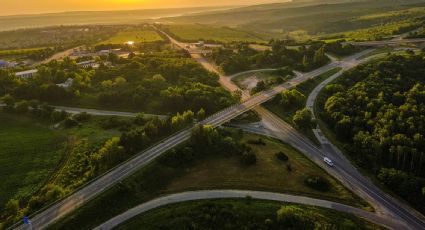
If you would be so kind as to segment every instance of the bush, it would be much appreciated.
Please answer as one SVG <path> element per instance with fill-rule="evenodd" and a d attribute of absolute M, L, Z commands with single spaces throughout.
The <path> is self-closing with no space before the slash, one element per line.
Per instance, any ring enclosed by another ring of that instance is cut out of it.
<path fill-rule="evenodd" d="M 79 122 L 83 122 L 87 121 L 91 119 L 91 115 L 85 112 L 81 112 L 83 113 L 76 114 L 73 116 L 73 120 L 74 119 Z"/>
<path fill-rule="evenodd" d="M 244 165 L 248 166 L 255 165 L 257 161 L 256 154 L 254 152 L 250 151 L 251 152 L 246 152 L 241 155 L 241 163 Z"/>
<path fill-rule="evenodd" d="M 278 152 L 275 154 L 276 158 L 282 161 L 286 161 L 285 162 L 289 160 L 289 157 L 284 153 L 280 151 L 281 152 Z"/>
<path fill-rule="evenodd" d="M 251 139 L 247 141 L 248 144 L 257 145 L 261 145 L 265 146 L 266 144 L 262 138 L 260 138 L 256 140 Z"/>
<path fill-rule="evenodd" d="M 327 191 L 330 189 L 330 185 L 328 181 L 324 178 L 320 176 L 308 176 L 304 181 L 305 184 L 309 187 L 319 191 Z"/>
<path fill-rule="evenodd" d="M 67 128 L 71 128 L 79 125 L 79 122 L 78 122 L 72 118 L 67 118 L 66 120 L 65 118 L 64 125 Z"/>
<path fill-rule="evenodd" d="M 112 117 L 106 118 L 100 121 L 99 124 L 103 129 L 109 129 L 120 128 L 129 125 L 129 122 L 128 122 L 124 120 L 114 116 L 115 117 Z"/>
<path fill-rule="evenodd" d="M 51 113 L 51 118 L 53 121 L 54 122 L 59 122 L 63 120 L 67 117 L 68 114 L 64 111 L 58 111 L 56 110 Z"/>

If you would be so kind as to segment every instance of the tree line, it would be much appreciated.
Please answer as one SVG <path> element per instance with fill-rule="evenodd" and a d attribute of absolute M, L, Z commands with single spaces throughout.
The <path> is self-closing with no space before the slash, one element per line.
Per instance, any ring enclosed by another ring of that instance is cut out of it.
<path fill-rule="evenodd" d="M 332 128 L 339 140 L 347 144 L 345 148 L 360 165 L 375 172 L 380 180 L 420 210 L 424 211 L 425 197 L 422 190 L 425 185 L 425 81 L 425 58 L 423 54 L 418 55 L 411 54 L 396 56 L 392 55 L 381 61 L 359 67 L 346 73 L 338 80 L 327 86 L 322 96 L 319 100 L 319 107 L 323 110 L 320 114 L 321 118 Z"/>

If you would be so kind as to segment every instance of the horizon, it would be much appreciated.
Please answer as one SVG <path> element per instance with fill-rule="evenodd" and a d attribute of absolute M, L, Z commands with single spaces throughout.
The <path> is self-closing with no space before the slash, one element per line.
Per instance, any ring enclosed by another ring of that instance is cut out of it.
<path fill-rule="evenodd" d="M 168 9 L 191 8 L 209 8 L 220 7 L 243 6 L 263 4 L 274 3 L 282 3 L 292 1 L 290 0 L 263 0 L 259 1 L 253 0 L 238 0 L 230 2 L 223 0 L 218 0 L 214 1 L 208 0 L 201 3 L 197 2 L 194 0 L 182 0 L 177 2 L 170 0 L 150 0 L 146 1 L 134 0 L 126 0 L 122 1 L 114 0 L 107 0 L 107 2 L 100 3 L 101 0 L 96 0 L 88 2 L 85 2 L 81 0 L 75 1 L 61 1 L 61 2 L 50 0 L 23 0 L 24 4 L 19 4 L 4 0 L 0 0 L 2 7 L 0 10 L 0 16 L 16 16 L 33 15 L 54 14 L 78 12 L 98 12 L 121 11 Z M 99 6 L 99 4 L 103 4 L 103 6 Z"/>

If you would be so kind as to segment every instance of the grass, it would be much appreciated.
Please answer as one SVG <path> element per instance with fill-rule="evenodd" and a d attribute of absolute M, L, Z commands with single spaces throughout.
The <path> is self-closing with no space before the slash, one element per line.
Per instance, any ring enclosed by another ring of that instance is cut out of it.
<path fill-rule="evenodd" d="M 196 24 L 194 25 L 172 25 L 167 27 L 168 30 L 180 40 L 191 42 L 196 42 L 200 40 L 223 43 L 240 42 L 260 43 L 264 43 L 268 42 L 266 37 L 265 39 L 260 35 L 250 32 L 235 29 L 227 27 L 216 27 Z"/>
<path fill-rule="evenodd" d="M 117 227 L 118 230 L 137 229 L 142 225 L 145 230 L 154 229 L 158 229 L 158 225 L 162 223 L 174 223 L 178 219 L 184 218 L 189 215 L 187 214 L 200 209 L 203 207 L 213 205 L 228 207 L 235 213 L 240 213 L 237 218 L 244 218 L 248 217 L 252 221 L 261 221 L 262 224 L 267 219 L 275 220 L 277 211 L 283 206 L 288 205 L 286 204 L 278 202 L 255 200 L 249 201 L 245 199 L 221 199 L 217 200 L 212 200 L 194 201 L 170 205 L 158 208 L 137 216 L 125 223 Z M 380 227 L 365 221 L 353 215 L 342 213 L 327 209 L 309 206 L 292 204 L 289 206 L 300 208 L 304 211 L 314 214 L 315 219 L 318 218 L 323 223 L 342 223 L 348 221 L 348 220 L 357 225 L 357 227 L 369 229 L 380 229 Z M 199 226 L 203 228 L 207 226 Z"/>
<path fill-rule="evenodd" d="M 190 190 L 211 189 L 241 189 L 264 190 L 305 195 L 338 201 L 360 207 L 364 207 L 364 203 L 334 179 L 328 175 L 324 171 L 293 148 L 276 140 L 262 137 L 267 145 L 263 146 L 251 146 L 258 151 L 257 164 L 251 167 L 243 167 L 236 157 L 217 156 L 204 158 L 193 165 L 182 168 L 174 168 L 166 166 L 156 161 L 141 170 L 112 188 L 51 227 L 51 229 L 71 229 L 75 226 L 79 226 L 79 229 L 90 229 L 112 217 L 125 211 L 139 204 L 163 195 Z M 319 192 L 304 185 L 304 180 L 306 176 L 311 174 L 324 176 L 330 183 L 332 188 L 327 192 Z M 278 161 L 274 155 L 278 151 L 283 151 L 289 157 L 292 168 L 291 173 L 287 169 L 286 163 Z M 257 139 L 262 136 L 252 134 L 244 134 L 243 141 Z"/>
<path fill-rule="evenodd" d="M 278 116 L 283 120 L 288 123 L 293 125 L 293 118 L 296 112 L 297 111 L 305 107 L 307 98 L 313 89 L 323 81 L 333 75 L 341 71 L 341 68 L 334 68 L 320 75 L 306 81 L 297 86 L 296 89 L 306 96 L 302 106 L 289 108 L 285 108 L 279 104 L 279 102 L 276 98 L 264 104 L 264 106 Z M 311 129 L 306 130 L 300 130 L 303 134 L 307 136 L 313 143 L 318 144 L 319 143 Z"/>
<path fill-rule="evenodd" d="M 0 208 L 11 198 L 25 198 L 29 197 L 45 184 L 60 168 L 66 152 L 66 147 L 68 140 L 77 139 L 85 139 L 94 144 L 103 142 L 114 136 L 120 136 L 120 131 L 114 129 L 106 130 L 102 129 L 99 124 L 100 119 L 106 118 L 93 117 L 88 121 L 79 126 L 67 129 L 59 128 L 53 128 L 54 124 L 47 121 L 41 121 L 27 116 L 0 112 L 0 178 L 2 182 L 0 186 Z"/>
<path fill-rule="evenodd" d="M 46 49 L 45 47 L 41 47 L 39 48 L 32 48 L 22 49 L 4 50 L 0 50 L 0 56 L 7 56 L 18 55 L 22 55 L 38 51 L 45 49 Z"/>
<path fill-rule="evenodd" d="M 30 118 L 13 115 L 0 112 L 0 181 L 0 206 L 3 207 L 3 204 L 13 197 L 25 197 L 30 195 L 40 187 L 47 179 L 63 156 L 62 144 L 65 139 L 66 135 L 56 130 L 49 128 L 48 124 L 37 122 Z"/>
<path fill-rule="evenodd" d="M 135 43 L 141 43 L 152 42 L 163 41 L 162 37 L 155 31 L 153 30 L 143 30 L 137 29 L 139 30 L 129 31 L 123 31 L 118 33 L 112 37 L 104 41 L 100 42 L 100 44 L 124 44 L 130 41 L 132 41 Z"/>

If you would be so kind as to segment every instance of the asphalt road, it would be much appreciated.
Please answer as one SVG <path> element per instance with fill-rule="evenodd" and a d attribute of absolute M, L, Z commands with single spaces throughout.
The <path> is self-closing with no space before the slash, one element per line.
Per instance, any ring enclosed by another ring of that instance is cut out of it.
<path fill-rule="evenodd" d="M 84 112 L 85 112 L 92 115 L 101 116 L 109 116 L 128 117 L 133 118 L 137 116 L 138 114 L 139 113 L 124 112 L 114 111 L 110 111 L 94 109 L 77 108 L 73 107 L 57 106 L 53 106 L 54 108 L 58 110 L 62 110 L 71 114 L 78 114 Z M 150 117 L 157 116 L 161 118 L 166 118 L 168 117 L 164 115 L 144 114 L 146 116 Z"/>
<path fill-rule="evenodd" d="M 194 191 L 186 192 L 164 196 L 139 205 L 113 218 L 94 228 L 94 230 L 109 230 L 139 215 L 160 207 L 173 204 L 191 201 L 219 199 L 243 199 L 249 196 L 255 199 L 307 205 L 331 209 L 355 215 L 363 218 L 371 222 L 394 229 L 402 229 L 406 228 L 403 224 L 391 219 L 384 218 L 376 214 L 346 205 L 324 200 L 316 199 L 307 197 L 276 193 L 269 192 L 237 190 L 208 190 L 204 191 Z"/>
<path fill-rule="evenodd" d="M 114 185 L 148 164 L 165 152 L 189 139 L 191 132 L 191 128 L 177 133 L 154 145 L 150 148 L 138 154 L 133 158 L 114 168 L 103 175 L 95 179 L 89 184 L 62 200 L 42 211 L 33 215 L 31 219 L 34 229 L 42 229 L 68 214 Z M 346 170 L 344 165 L 339 165 L 337 161 L 333 169 L 324 167 L 329 172 L 344 183 L 351 184 L 350 188 L 357 193 L 367 197 L 372 197 L 371 201 L 378 210 L 384 210 L 397 220 L 408 223 L 410 229 L 425 229 L 425 225 L 421 218 L 411 213 L 402 206 L 398 205 L 393 199 L 389 198 L 375 186 L 357 172 L 357 170 Z M 225 123 L 249 110 L 255 108 L 260 111 L 262 116 L 271 113 L 257 106 L 271 99 L 283 90 L 289 89 L 312 77 L 317 76 L 330 70 L 337 67 L 341 67 L 345 68 L 356 65 L 356 55 L 355 55 L 338 62 L 334 62 L 311 72 L 306 73 L 270 90 L 263 92 L 252 97 L 243 93 L 243 103 L 232 106 L 213 115 L 198 124 L 207 124 L 216 127 Z M 298 142 L 299 149 L 307 155 L 317 163 L 323 166 L 322 158 L 323 152 L 319 150 L 313 144 L 313 147 L 307 143 L 301 138 Z M 213 72 L 217 72 L 213 65 L 209 64 L 200 54 L 192 54 L 192 57 L 200 61 L 202 65 Z M 240 90 L 227 78 L 220 75 L 220 83 L 231 91 Z M 280 119 L 273 120 L 269 117 L 271 123 L 283 123 Z M 26 227 L 22 225 L 16 229 L 25 229 Z M 174 40 L 179 46 L 184 44 Z M 292 134 L 291 130 L 288 134 Z"/>

